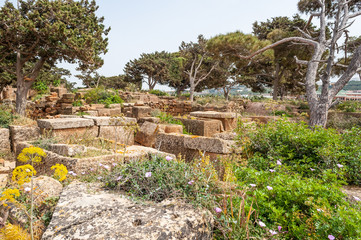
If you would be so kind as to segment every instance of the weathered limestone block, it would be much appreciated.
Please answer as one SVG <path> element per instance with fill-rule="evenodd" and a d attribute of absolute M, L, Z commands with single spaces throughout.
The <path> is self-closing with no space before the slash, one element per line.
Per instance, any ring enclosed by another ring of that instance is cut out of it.
<path fill-rule="evenodd" d="M 58 144 L 53 144 L 49 146 L 49 151 L 51 151 L 58 154 L 63 156 L 67 156 L 71 157 L 76 155 L 85 151 L 85 146 L 80 145 L 76 145 Z"/>
<path fill-rule="evenodd" d="M 110 115 L 108 115 L 112 117 L 115 116 L 119 116 L 123 113 L 122 112 L 121 108 L 111 108 L 110 107 L 109 112 Z"/>
<path fill-rule="evenodd" d="M 136 134 L 135 139 L 136 142 L 144 146 L 149 147 L 153 147 L 155 143 L 157 134 L 158 134 L 159 130 L 159 125 L 154 123 L 148 122 L 147 121 L 143 123 L 139 130 Z"/>
<path fill-rule="evenodd" d="M 219 120 L 222 122 L 223 127 L 224 131 L 229 131 L 234 129 L 237 125 L 237 115 L 236 113 L 228 112 L 224 112 L 206 111 L 201 111 L 197 112 L 191 112 L 190 115 L 191 116 L 202 118 L 207 118 Z"/>
<path fill-rule="evenodd" d="M 234 132 L 223 132 L 221 133 L 217 133 L 212 136 L 212 137 L 217 138 L 219 138 L 225 140 L 235 140 L 237 136 L 238 135 Z"/>
<path fill-rule="evenodd" d="M 19 142 L 26 141 L 34 140 L 40 137 L 40 128 L 36 126 L 17 126 L 13 125 L 11 126 L 10 127 L 10 131 L 11 147 L 13 151 L 15 151 L 16 147 Z"/>
<path fill-rule="evenodd" d="M 182 157 L 188 161 L 192 160 L 194 157 L 198 155 L 197 151 L 187 148 L 184 146 L 184 142 L 186 137 L 189 137 L 189 135 L 172 133 L 169 134 L 165 133 L 158 133 L 156 140 L 155 147 L 155 148 L 160 150 L 161 151 L 173 154 L 177 156 L 181 155 Z"/>
<path fill-rule="evenodd" d="M 90 127 L 94 126 L 94 121 L 90 120 L 91 119 L 77 118 L 60 118 L 58 119 L 40 119 L 37 121 L 38 125 L 41 129 L 51 129 L 53 130 L 60 129 L 79 128 Z"/>
<path fill-rule="evenodd" d="M 151 115 L 152 108 L 145 106 L 134 106 L 132 110 L 133 112 L 133 116 L 138 119 L 141 118 L 146 117 L 150 117 Z"/>
<path fill-rule="evenodd" d="M 4 128 L 0 128 L 0 149 L 10 149 L 10 133 L 9 129 Z"/>
<path fill-rule="evenodd" d="M 138 120 L 138 124 L 140 124 L 140 125 L 147 121 L 148 122 L 156 123 L 160 123 L 160 119 L 156 117 L 146 117 L 142 118 L 139 118 Z"/>
<path fill-rule="evenodd" d="M 172 124 L 160 124 L 159 127 L 160 128 L 160 132 L 169 133 L 174 133 L 183 134 L 183 127 L 182 125 Z"/>
<path fill-rule="evenodd" d="M 200 209 L 195 209 L 190 205 L 174 200 L 169 200 L 158 203 L 139 204 L 117 193 L 109 192 L 103 190 L 100 185 L 77 182 L 73 182 L 64 189 L 50 223 L 46 231 L 43 236 L 42 240 L 60 240 L 71 239 L 86 240 L 117 239 L 140 240 L 179 239 L 186 240 L 191 239 L 208 240 L 212 239 L 212 230 L 213 220 L 212 216 L 208 211 Z"/>
<path fill-rule="evenodd" d="M 110 109 L 106 108 L 102 108 L 104 109 L 97 109 L 98 113 L 98 116 L 110 116 Z"/>
<path fill-rule="evenodd" d="M 216 138 L 197 136 L 189 136 L 184 138 L 184 147 L 186 148 L 208 152 L 215 153 L 226 154 L 231 153 L 231 146 L 235 143 L 232 141 L 227 141 L 222 139 Z"/>
<path fill-rule="evenodd" d="M 130 125 L 134 125 L 138 122 L 137 121 L 135 118 L 123 117 L 122 118 L 120 117 L 114 118 L 116 117 L 101 117 L 87 116 L 83 116 L 84 119 L 89 119 L 93 120 L 95 125 L 98 126 L 121 126 Z"/>
<path fill-rule="evenodd" d="M 217 133 L 219 133 L 223 131 L 223 126 L 221 121 L 219 120 L 205 119 L 192 119 L 176 118 L 179 120 L 185 125 L 185 129 L 189 132 L 195 135 L 202 136 L 210 137 Z"/>
<path fill-rule="evenodd" d="M 100 126 L 99 129 L 99 137 L 115 141 L 121 144 L 132 145 L 134 144 L 134 130 L 130 128 L 123 126 Z"/>
<path fill-rule="evenodd" d="M 47 132 L 53 136 L 64 138 L 68 138 L 71 137 L 75 138 L 94 137 L 98 137 L 98 127 L 94 126 L 94 121 L 90 119 L 78 118 L 58 118 L 56 119 L 41 119 L 37 121 L 42 133 Z"/>

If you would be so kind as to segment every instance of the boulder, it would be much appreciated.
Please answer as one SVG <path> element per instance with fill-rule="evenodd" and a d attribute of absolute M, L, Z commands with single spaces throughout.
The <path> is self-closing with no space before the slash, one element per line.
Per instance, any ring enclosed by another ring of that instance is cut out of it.
<path fill-rule="evenodd" d="M 212 233 L 213 217 L 208 211 L 200 209 L 196 209 L 190 205 L 175 200 L 171 201 L 164 201 L 160 203 L 148 203 L 140 204 L 118 193 L 104 191 L 99 185 L 79 182 L 73 182 L 65 188 L 61 196 L 50 223 L 42 238 L 44 240 L 61 240 L 70 239 L 85 240 L 90 239 L 94 240 L 107 239 L 123 239 L 136 240 L 145 239 L 149 240 L 164 239 L 194 239 L 205 240 L 212 239 Z"/>
<path fill-rule="evenodd" d="M 33 181 L 34 197 L 35 195 L 34 201 L 35 199 L 36 204 L 40 204 L 42 202 L 47 198 L 59 197 L 62 191 L 63 191 L 63 187 L 61 183 L 53 178 L 46 176 L 40 176 L 34 178 Z M 29 187 L 30 189 L 31 185 L 31 182 L 23 184 L 23 188 Z"/>
<path fill-rule="evenodd" d="M 144 146 L 149 147 L 153 147 L 155 143 L 157 135 L 159 131 L 159 125 L 151 122 L 147 122 L 147 121 L 143 123 L 139 130 L 136 134 L 135 139 L 136 142 Z"/>

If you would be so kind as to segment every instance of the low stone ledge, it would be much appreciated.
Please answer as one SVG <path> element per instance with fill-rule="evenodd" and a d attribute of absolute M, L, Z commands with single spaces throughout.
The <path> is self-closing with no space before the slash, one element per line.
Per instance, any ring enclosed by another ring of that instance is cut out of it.
<path fill-rule="evenodd" d="M 60 129 L 64 129 L 81 128 L 90 127 L 94 126 L 94 121 L 90 119 L 80 118 L 59 118 L 57 119 L 43 119 L 37 120 L 38 126 L 42 129 L 51 129 L 55 130 Z"/>
<path fill-rule="evenodd" d="M 137 122 L 138 121 L 134 118 L 126 117 L 121 118 L 119 117 L 103 117 L 87 116 L 83 116 L 84 119 L 93 120 L 95 125 L 98 126 L 123 126 L 129 124 L 136 124 Z"/>
<path fill-rule="evenodd" d="M 198 111 L 194 112 L 191 112 L 190 115 L 191 116 L 205 118 L 211 118 L 215 119 L 226 118 L 236 118 L 237 116 L 237 114 L 232 112 L 224 112 L 206 111 Z"/>

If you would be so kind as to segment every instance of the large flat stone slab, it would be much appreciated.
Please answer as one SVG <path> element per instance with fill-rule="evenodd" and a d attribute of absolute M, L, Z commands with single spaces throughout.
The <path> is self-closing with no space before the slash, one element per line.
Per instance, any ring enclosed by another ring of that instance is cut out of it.
<path fill-rule="evenodd" d="M 184 139 L 184 147 L 187 148 L 195 150 L 199 150 L 203 152 L 217 153 L 222 154 L 227 154 L 231 153 L 231 147 L 234 143 L 234 141 L 229 141 L 218 138 L 205 137 L 199 136 L 189 136 Z"/>
<path fill-rule="evenodd" d="M 123 126 L 129 124 L 136 124 L 137 122 L 138 121 L 134 118 L 126 117 L 122 118 L 118 117 L 105 117 L 87 116 L 83 116 L 84 119 L 89 119 L 93 120 L 95 125 L 98 126 Z"/>
<path fill-rule="evenodd" d="M 201 209 L 195 209 L 190 205 L 175 201 L 164 201 L 160 203 L 154 203 L 138 204 L 128 198 L 117 193 L 105 191 L 101 189 L 100 185 L 77 182 L 73 182 L 63 190 L 51 221 L 47 229 L 42 238 L 44 240 L 66 240 L 70 239 L 85 240 L 91 239 L 94 240 L 113 240 L 117 239 L 136 240 L 141 240 L 182 239 L 186 240 L 190 239 L 205 240 L 212 239 L 211 228 L 213 224 L 213 217 L 209 212 Z"/>
<path fill-rule="evenodd" d="M 219 119 L 222 118 L 236 118 L 237 116 L 237 114 L 232 112 L 224 112 L 206 111 L 198 111 L 196 112 L 191 112 L 190 115 L 191 116 L 205 118 Z"/>
<path fill-rule="evenodd" d="M 41 119 L 37 121 L 38 125 L 41 129 L 51 129 L 55 130 L 59 129 L 80 128 L 90 127 L 94 126 L 94 121 L 90 119 L 80 118 L 61 118 L 57 119 Z"/>

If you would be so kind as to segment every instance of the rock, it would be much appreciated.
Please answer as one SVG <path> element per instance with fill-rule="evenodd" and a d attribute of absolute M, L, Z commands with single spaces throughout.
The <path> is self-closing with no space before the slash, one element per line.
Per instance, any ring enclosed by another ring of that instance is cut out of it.
<path fill-rule="evenodd" d="M 194 239 L 205 240 L 212 239 L 212 235 L 213 217 L 207 210 L 195 209 L 190 205 L 175 201 L 164 201 L 160 203 L 153 203 L 139 204 L 118 193 L 108 192 L 101 189 L 99 185 L 73 182 L 65 188 L 61 196 L 50 223 L 42 238 L 44 240 L 60 240 L 71 239 L 84 240 L 90 239 L 94 240 L 107 239 L 151 240 L 170 239 Z"/>
<path fill-rule="evenodd" d="M 138 124 L 141 125 L 145 122 L 148 121 L 146 122 L 158 123 L 156 124 L 160 123 L 160 119 L 156 117 L 145 117 L 143 118 L 139 118 L 138 120 Z"/>
<path fill-rule="evenodd" d="M 145 106 L 134 106 L 132 110 L 133 116 L 138 119 L 141 118 L 146 117 L 150 117 L 152 109 L 152 108 Z"/>
<path fill-rule="evenodd" d="M 126 127 L 124 126 L 100 126 L 99 129 L 99 137 L 111 140 L 116 141 L 121 144 L 132 145 L 134 144 L 134 130 Z"/>
<path fill-rule="evenodd" d="M 184 125 L 186 130 L 191 133 L 195 135 L 210 137 L 217 133 L 219 133 L 223 131 L 223 126 L 221 121 L 219 120 L 205 119 L 191 119 L 177 118 L 177 120 L 180 120 Z"/>
<path fill-rule="evenodd" d="M 231 153 L 231 148 L 234 143 L 233 141 L 227 141 L 222 139 L 216 138 L 197 136 L 190 136 L 185 138 L 184 143 L 184 147 L 186 148 L 203 151 L 207 152 L 214 153 L 226 154 Z"/>
<path fill-rule="evenodd" d="M 35 201 L 39 204 L 47 198 L 59 197 L 62 191 L 63 191 L 63 187 L 61 183 L 53 178 L 45 176 L 38 176 L 40 177 L 35 177 L 33 180 L 33 187 L 34 191 Z M 31 183 L 29 182 L 24 184 L 23 185 L 24 188 L 28 187 L 30 188 L 31 187 Z"/>
<path fill-rule="evenodd" d="M 213 119 L 220 120 L 222 123 L 224 132 L 225 131 L 229 131 L 234 129 L 237 125 L 237 114 L 232 112 L 225 112 L 205 111 L 200 111 L 198 112 L 192 112 L 191 111 L 190 116 L 202 118 Z"/>
<path fill-rule="evenodd" d="M 138 121 L 134 118 L 124 117 L 100 117 L 88 116 L 84 116 L 83 115 L 84 119 L 89 119 L 93 120 L 95 125 L 98 126 L 123 126 L 131 124 L 131 125 L 135 125 L 137 122 Z"/>
<path fill-rule="evenodd" d="M 19 142 L 26 141 L 34 140 L 40 137 L 40 131 L 39 127 L 35 126 L 17 126 L 13 125 L 11 126 L 10 127 L 10 131 L 11 147 L 14 152 L 16 148 L 16 147 Z"/>
<path fill-rule="evenodd" d="M 59 118 L 57 119 L 40 119 L 37 121 L 38 125 L 41 129 L 50 129 L 54 130 L 59 129 L 80 128 L 95 126 L 93 120 L 89 119 L 79 118 Z"/>
<path fill-rule="evenodd" d="M 235 140 L 235 139 L 237 136 L 238 135 L 234 132 L 221 132 L 223 133 L 218 133 L 213 135 L 212 137 L 217 138 L 219 138 L 225 140 Z"/>
<path fill-rule="evenodd" d="M 136 142 L 144 146 L 149 147 L 153 147 L 155 143 L 157 135 L 159 131 L 159 125 L 154 123 L 148 122 L 147 121 L 143 123 L 139 130 L 136 134 L 135 139 Z"/>
<path fill-rule="evenodd" d="M 0 149 L 10 149 L 10 133 L 9 129 L 4 128 L 0 128 Z"/>
<path fill-rule="evenodd" d="M 76 155 L 85 151 L 85 146 L 80 145 L 76 145 L 58 144 L 52 144 L 50 145 L 49 146 L 49 151 L 51 151 L 63 156 L 67 156 L 71 157 Z"/>
<path fill-rule="evenodd" d="M 0 189 L 5 187 L 8 181 L 8 174 L 0 174 Z"/>
<path fill-rule="evenodd" d="M 174 133 L 183 134 L 183 127 L 182 125 L 172 124 L 160 124 L 159 127 L 160 128 L 160 132 L 169 133 Z"/>

